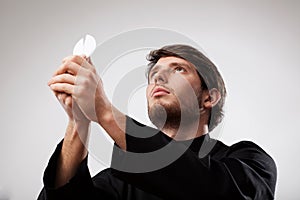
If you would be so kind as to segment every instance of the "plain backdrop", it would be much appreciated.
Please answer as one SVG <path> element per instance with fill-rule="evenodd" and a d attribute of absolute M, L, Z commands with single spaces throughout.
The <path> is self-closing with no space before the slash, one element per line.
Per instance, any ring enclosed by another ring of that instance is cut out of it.
<path fill-rule="evenodd" d="M 0 0 L 0 54 L 1 60 L 0 97 L 0 199 L 21 200 L 36 199 L 42 187 L 43 172 L 56 145 L 63 137 L 67 121 L 66 115 L 48 87 L 47 82 L 64 57 L 71 54 L 74 44 L 87 33 L 93 34 L 100 43 L 113 36 L 122 32 L 145 27 L 155 27 L 176 31 L 187 36 L 199 44 L 206 54 L 219 68 L 225 80 L 228 92 L 225 121 L 219 139 L 229 145 L 241 140 L 252 140 L 268 152 L 275 159 L 278 169 L 278 180 L 276 190 L 276 199 L 300 199 L 299 181 L 300 177 L 300 151 L 298 127 L 300 123 L 300 64 L 300 1 L 243 0 L 179 1 L 70 1 L 28 1 Z M 132 115 L 143 122 L 143 118 L 138 106 L 145 108 L 145 99 L 142 91 L 138 90 L 133 99 L 141 99 L 140 103 L 129 104 Z M 90 157 L 90 166 L 92 175 L 105 167 L 100 162 Z"/>

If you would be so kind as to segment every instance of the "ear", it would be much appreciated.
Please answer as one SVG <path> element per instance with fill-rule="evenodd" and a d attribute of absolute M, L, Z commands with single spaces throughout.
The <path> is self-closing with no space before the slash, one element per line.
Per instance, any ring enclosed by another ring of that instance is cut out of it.
<path fill-rule="evenodd" d="M 203 102 L 203 107 L 207 109 L 210 109 L 214 107 L 219 101 L 221 97 L 221 95 L 219 91 L 215 88 L 212 89 L 208 91 L 204 91 L 203 94 L 203 98 L 202 96 Z"/>

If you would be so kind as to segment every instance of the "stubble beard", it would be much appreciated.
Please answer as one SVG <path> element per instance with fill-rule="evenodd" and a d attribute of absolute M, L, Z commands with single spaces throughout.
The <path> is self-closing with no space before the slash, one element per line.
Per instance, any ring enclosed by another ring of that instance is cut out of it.
<path fill-rule="evenodd" d="M 193 105 L 192 103 L 185 105 L 183 103 L 181 104 L 180 105 L 178 101 L 171 103 L 165 103 L 157 102 L 155 103 L 150 107 L 148 103 L 148 115 L 150 120 L 158 129 L 162 130 L 163 128 L 166 129 L 179 129 L 180 126 L 186 126 L 199 122 L 200 115 L 199 110 L 199 105 L 198 103 Z"/>

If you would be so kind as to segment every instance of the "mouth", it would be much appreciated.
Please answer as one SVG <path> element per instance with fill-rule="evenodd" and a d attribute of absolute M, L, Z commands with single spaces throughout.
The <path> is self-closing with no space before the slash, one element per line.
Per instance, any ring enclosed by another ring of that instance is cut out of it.
<path fill-rule="evenodd" d="M 168 95 L 170 92 L 166 89 L 162 87 L 157 87 L 152 91 L 151 96 L 152 97 L 156 97 L 166 95 Z"/>

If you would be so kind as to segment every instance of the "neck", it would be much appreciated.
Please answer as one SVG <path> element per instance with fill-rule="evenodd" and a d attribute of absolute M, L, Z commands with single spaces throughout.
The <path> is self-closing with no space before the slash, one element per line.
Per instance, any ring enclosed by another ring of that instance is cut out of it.
<path fill-rule="evenodd" d="M 164 126 L 161 130 L 167 135 L 175 140 L 187 140 L 195 138 L 206 134 L 209 132 L 207 123 L 204 123 L 200 120 L 199 122 L 185 124 L 181 123 L 180 126 L 174 126 L 168 125 Z"/>

